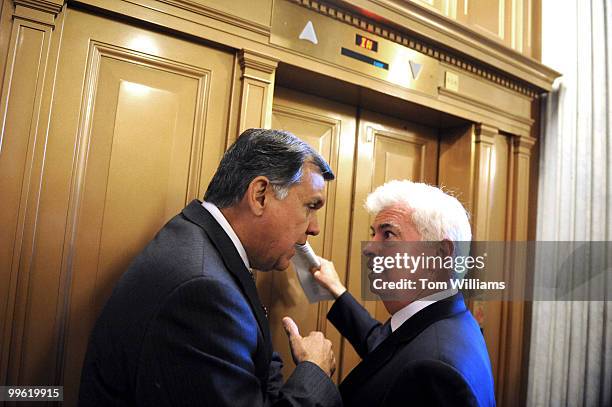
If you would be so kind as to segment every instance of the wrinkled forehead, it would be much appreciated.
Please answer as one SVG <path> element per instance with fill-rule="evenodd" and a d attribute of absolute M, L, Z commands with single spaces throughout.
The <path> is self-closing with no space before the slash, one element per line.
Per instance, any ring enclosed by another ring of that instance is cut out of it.
<path fill-rule="evenodd" d="M 374 220 L 371 226 L 374 230 L 385 226 L 392 226 L 401 229 L 407 226 L 413 226 L 412 217 L 412 210 L 406 204 L 396 203 L 388 206 L 384 208 L 374 216 Z"/>

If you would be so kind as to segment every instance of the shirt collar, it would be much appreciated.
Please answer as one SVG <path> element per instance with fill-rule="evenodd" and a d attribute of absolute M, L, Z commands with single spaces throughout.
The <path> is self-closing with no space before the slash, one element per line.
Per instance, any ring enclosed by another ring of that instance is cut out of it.
<path fill-rule="evenodd" d="M 452 296 L 458 292 L 457 289 L 447 289 L 419 299 L 409 304 L 392 315 L 390 324 L 392 332 L 399 328 L 406 321 L 420 311 L 436 302 Z"/>
<path fill-rule="evenodd" d="M 230 238 L 238 252 L 246 267 L 249 271 L 251 270 L 249 261 L 245 250 L 240 240 L 233 229 L 230 224 L 217 206 L 209 202 L 203 201 L 202 205 L 215 219 L 224 230 Z"/>

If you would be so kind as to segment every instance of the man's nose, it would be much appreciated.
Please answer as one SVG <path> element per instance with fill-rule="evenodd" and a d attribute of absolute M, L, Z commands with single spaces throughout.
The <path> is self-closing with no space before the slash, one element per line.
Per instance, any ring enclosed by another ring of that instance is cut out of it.
<path fill-rule="evenodd" d="M 371 241 L 366 243 L 362 251 L 363 255 L 370 258 L 376 256 L 376 253 L 375 248 L 376 242 Z"/>
<path fill-rule="evenodd" d="M 316 236 L 320 233 L 320 229 L 318 224 L 318 220 L 316 215 L 313 215 L 310 221 L 307 229 L 306 232 L 307 235 Z"/>

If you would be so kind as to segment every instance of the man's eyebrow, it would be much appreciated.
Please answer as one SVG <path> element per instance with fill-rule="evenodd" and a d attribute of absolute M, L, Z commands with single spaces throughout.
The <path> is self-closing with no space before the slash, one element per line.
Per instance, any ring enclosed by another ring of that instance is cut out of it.
<path fill-rule="evenodd" d="M 395 229 L 399 229 L 399 226 L 396 225 L 391 223 L 383 223 L 377 226 L 379 227 L 377 228 L 382 229 L 391 228 Z"/>
<path fill-rule="evenodd" d="M 397 225 L 390 223 L 381 223 L 383 224 L 376 225 L 376 228 L 380 230 L 388 229 L 388 228 L 397 230 L 401 229 Z M 371 234 L 375 234 L 375 228 L 372 226 L 370 226 L 370 230 Z"/>

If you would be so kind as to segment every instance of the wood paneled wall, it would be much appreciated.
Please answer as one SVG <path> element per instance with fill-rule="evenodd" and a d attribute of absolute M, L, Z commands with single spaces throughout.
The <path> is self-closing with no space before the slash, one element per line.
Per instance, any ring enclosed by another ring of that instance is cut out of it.
<path fill-rule="evenodd" d="M 0 192 L 3 209 L 0 213 L 0 291 L 0 306 L 0 382 L 15 381 L 20 377 L 14 372 L 9 370 L 9 359 L 21 353 L 23 342 L 13 340 L 23 334 L 23 323 L 29 307 L 17 298 L 27 296 L 32 279 L 32 254 L 34 247 L 41 174 L 46 141 L 44 134 L 49 123 L 47 115 L 49 110 L 50 96 L 55 70 L 55 56 L 59 45 L 57 30 L 61 31 L 62 17 L 58 17 L 62 7 L 62 1 L 47 2 L 41 10 L 29 8 L 27 4 L 4 1 L 3 6 L 2 22 L 13 20 L 10 35 L 3 37 L 9 49 L 5 60 L 0 105 L 0 116 L 2 120 L 0 132 Z M 43 349 L 32 357 L 45 358 Z M 7 33 L 7 26 L 3 24 L 2 32 Z"/>
<path fill-rule="evenodd" d="M 541 5 L 540 0 L 403 0 L 408 1 L 436 12 L 462 24 L 482 35 L 493 39 L 518 52 L 538 60 L 540 59 L 540 13 Z"/>

